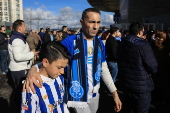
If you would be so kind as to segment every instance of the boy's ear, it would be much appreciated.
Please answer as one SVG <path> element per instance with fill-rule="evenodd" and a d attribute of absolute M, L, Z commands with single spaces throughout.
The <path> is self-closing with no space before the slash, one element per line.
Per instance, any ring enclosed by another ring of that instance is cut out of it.
<path fill-rule="evenodd" d="M 43 67 L 47 67 L 47 66 L 49 63 L 47 59 L 45 58 L 43 58 L 42 63 Z"/>

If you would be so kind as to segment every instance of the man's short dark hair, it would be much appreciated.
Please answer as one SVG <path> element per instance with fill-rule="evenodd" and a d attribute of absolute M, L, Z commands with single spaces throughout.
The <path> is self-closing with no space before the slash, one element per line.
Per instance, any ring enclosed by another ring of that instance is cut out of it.
<path fill-rule="evenodd" d="M 81 19 L 84 20 L 86 17 L 87 19 L 87 12 L 95 12 L 100 14 L 101 15 L 100 11 L 98 9 L 94 8 L 88 8 L 83 11 Z"/>
<path fill-rule="evenodd" d="M 42 30 L 44 29 L 42 28 L 40 28 L 40 33 L 41 31 Z"/>
<path fill-rule="evenodd" d="M 105 30 L 107 28 L 103 26 L 102 29 L 103 30 Z"/>
<path fill-rule="evenodd" d="M 103 33 L 102 32 L 102 30 L 98 30 L 97 34 Z"/>
<path fill-rule="evenodd" d="M 46 29 L 46 32 L 50 32 L 50 28 L 48 26 Z"/>
<path fill-rule="evenodd" d="M 0 30 L 2 30 L 3 27 L 6 27 L 4 26 L 0 26 Z"/>
<path fill-rule="evenodd" d="M 62 30 L 63 30 L 68 26 L 62 26 Z"/>
<path fill-rule="evenodd" d="M 131 25 L 129 27 L 129 34 L 133 35 L 137 35 L 138 33 L 144 29 L 144 27 L 143 23 L 139 22 L 135 22 L 131 23 Z"/>
<path fill-rule="evenodd" d="M 13 23 L 13 27 L 12 27 L 14 31 L 17 31 L 18 27 L 21 26 L 23 25 L 21 24 L 25 21 L 19 19 L 17 20 Z"/>
<path fill-rule="evenodd" d="M 40 59 L 42 62 L 43 58 L 45 58 L 49 61 L 50 65 L 53 61 L 60 59 L 68 59 L 70 58 L 70 54 L 65 46 L 60 43 L 61 42 L 55 41 L 51 41 L 53 42 L 50 42 L 44 45 L 42 49 L 40 55 L 41 53 L 41 57 Z"/>
<path fill-rule="evenodd" d="M 110 34 L 112 34 L 118 31 L 120 29 L 117 27 L 111 27 L 110 30 Z"/>

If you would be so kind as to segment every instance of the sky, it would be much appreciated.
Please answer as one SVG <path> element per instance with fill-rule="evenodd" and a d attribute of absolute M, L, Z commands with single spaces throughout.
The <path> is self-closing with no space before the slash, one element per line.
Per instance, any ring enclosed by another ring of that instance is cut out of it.
<path fill-rule="evenodd" d="M 91 7 L 92 7 L 88 2 L 87 0 L 23 0 L 24 16 L 24 20 L 29 30 L 30 29 L 34 29 L 39 30 L 39 28 L 44 28 L 49 27 L 52 29 L 62 29 L 60 28 L 64 25 L 68 26 L 68 28 L 72 29 L 76 29 L 81 27 L 80 22 L 81 15 L 84 9 Z M 109 27 L 111 25 L 109 24 L 114 24 L 113 17 L 114 12 L 105 12 L 101 11 L 101 26 Z"/>

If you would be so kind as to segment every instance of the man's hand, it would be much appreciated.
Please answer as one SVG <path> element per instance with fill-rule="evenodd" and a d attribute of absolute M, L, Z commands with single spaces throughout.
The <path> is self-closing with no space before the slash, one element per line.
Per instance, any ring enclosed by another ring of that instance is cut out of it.
<path fill-rule="evenodd" d="M 35 95 L 36 92 L 34 88 L 34 84 L 33 86 L 34 83 L 37 87 L 41 88 L 42 86 L 42 80 L 38 72 L 37 71 L 36 67 L 32 67 L 28 72 L 28 74 L 25 82 L 23 86 L 23 91 L 25 91 L 25 88 L 27 92 L 30 93 L 30 88 L 31 90 Z"/>
<path fill-rule="evenodd" d="M 115 111 L 118 112 L 122 109 L 122 103 L 119 98 L 117 91 L 115 91 L 111 94 L 113 94 L 114 101 L 116 105 L 114 108 Z"/>
<path fill-rule="evenodd" d="M 35 51 L 37 52 L 31 51 L 35 54 L 33 55 L 36 56 L 38 55 L 40 51 Z"/>

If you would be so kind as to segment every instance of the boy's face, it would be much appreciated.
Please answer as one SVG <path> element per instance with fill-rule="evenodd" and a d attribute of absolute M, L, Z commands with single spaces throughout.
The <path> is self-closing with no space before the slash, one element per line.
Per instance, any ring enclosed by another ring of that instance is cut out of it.
<path fill-rule="evenodd" d="M 64 69 L 67 65 L 68 61 L 68 59 L 59 59 L 54 61 L 50 64 L 47 59 L 43 59 L 42 64 L 43 62 L 43 66 L 45 67 L 46 74 L 47 72 L 48 77 L 56 78 L 62 74 L 64 74 Z"/>

